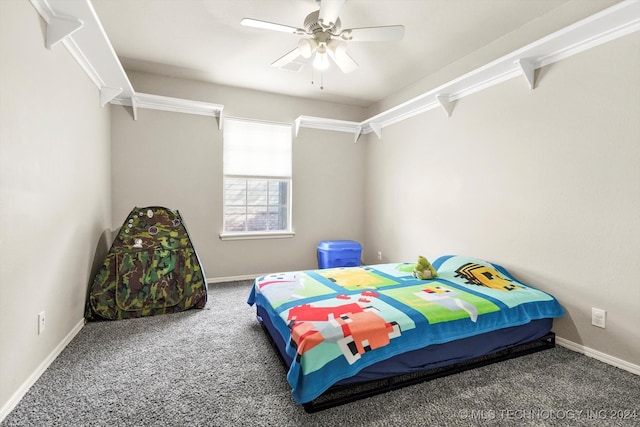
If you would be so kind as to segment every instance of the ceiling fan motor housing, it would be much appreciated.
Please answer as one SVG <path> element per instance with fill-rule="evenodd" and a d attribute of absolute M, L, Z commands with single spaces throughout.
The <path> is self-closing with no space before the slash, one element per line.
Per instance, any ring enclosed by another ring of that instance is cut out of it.
<path fill-rule="evenodd" d="M 319 32 L 327 32 L 333 35 L 335 35 L 339 32 L 341 27 L 341 23 L 340 18 L 337 18 L 335 23 L 332 27 L 327 27 L 322 25 L 319 20 L 319 10 L 311 13 L 305 18 L 304 25 L 304 29 L 310 34 L 315 34 Z"/>

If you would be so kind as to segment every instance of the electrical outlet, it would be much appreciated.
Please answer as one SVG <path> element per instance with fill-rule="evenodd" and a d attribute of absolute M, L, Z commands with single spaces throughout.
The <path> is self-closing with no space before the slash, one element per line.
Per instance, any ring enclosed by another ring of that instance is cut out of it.
<path fill-rule="evenodd" d="M 382 252 L 380 251 L 378 251 L 378 255 L 376 256 L 378 256 L 378 260 L 380 260 L 381 262 L 382 258 Z"/>
<path fill-rule="evenodd" d="M 38 314 L 38 335 L 42 334 L 45 330 L 46 323 L 45 316 L 45 311 L 43 311 Z"/>
<path fill-rule="evenodd" d="M 592 308 L 592 325 L 597 327 L 604 328 L 605 328 L 606 324 L 606 311 L 602 309 Z"/>

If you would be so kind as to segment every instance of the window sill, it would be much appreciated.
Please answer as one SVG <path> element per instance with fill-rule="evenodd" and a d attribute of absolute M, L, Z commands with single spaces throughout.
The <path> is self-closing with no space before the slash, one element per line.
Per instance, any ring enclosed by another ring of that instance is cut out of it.
<path fill-rule="evenodd" d="M 222 240 L 244 240 L 267 239 L 275 239 L 290 238 L 294 237 L 295 233 L 291 231 L 278 231 L 276 232 L 252 232 L 230 233 L 231 232 L 224 233 L 220 233 L 219 237 Z"/>

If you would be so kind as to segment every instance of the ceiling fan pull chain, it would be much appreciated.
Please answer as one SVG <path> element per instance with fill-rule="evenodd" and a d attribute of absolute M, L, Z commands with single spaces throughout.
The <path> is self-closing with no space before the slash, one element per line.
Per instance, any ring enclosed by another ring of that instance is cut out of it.
<path fill-rule="evenodd" d="M 320 85 L 320 89 L 323 90 L 324 88 L 323 73 L 321 70 L 320 75 L 320 81 L 321 79 Z"/>

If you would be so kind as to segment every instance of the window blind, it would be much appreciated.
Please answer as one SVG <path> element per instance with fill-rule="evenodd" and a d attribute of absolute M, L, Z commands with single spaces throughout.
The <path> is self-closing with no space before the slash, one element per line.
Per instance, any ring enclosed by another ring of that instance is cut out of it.
<path fill-rule="evenodd" d="M 228 176 L 267 177 L 291 177 L 292 170 L 291 141 L 291 126 L 286 124 L 262 122 L 231 118 L 225 118 L 223 129 L 223 166 L 224 174 Z"/>

